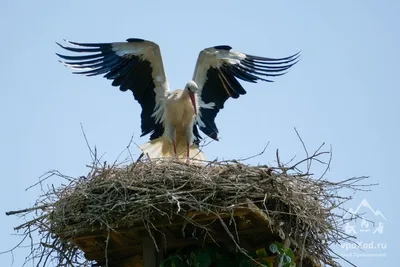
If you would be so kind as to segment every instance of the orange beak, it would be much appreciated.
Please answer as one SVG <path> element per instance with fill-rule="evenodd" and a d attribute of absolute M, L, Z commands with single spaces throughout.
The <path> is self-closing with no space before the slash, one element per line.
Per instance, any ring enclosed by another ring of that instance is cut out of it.
<path fill-rule="evenodd" d="M 194 110 L 195 115 L 197 116 L 197 108 L 196 104 L 195 95 L 194 93 L 189 91 L 189 96 L 191 100 Z"/>

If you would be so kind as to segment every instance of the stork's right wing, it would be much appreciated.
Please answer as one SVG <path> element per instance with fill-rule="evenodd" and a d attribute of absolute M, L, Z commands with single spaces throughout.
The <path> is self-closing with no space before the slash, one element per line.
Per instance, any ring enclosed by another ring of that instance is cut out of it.
<path fill-rule="evenodd" d="M 197 122 L 201 131 L 214 140 L 218 140 L 218 130 L 215 121 L 215 119 L 220 109 L 223 109 L 225 101 L 229 98 L 240 98 L 238 97 L 247 93 L 238 80 L 254 83 L 261 81 L 272 82 L 271 77 L 284 75 L 290 67 L 298 62 L 299 53 L 283 58 L 269 58 L 251 55 L 239 52 L 231 51 L 231 47 L 227 45 L 221 45 L 204 49 L 199 54 L 194 73 L 193 80 L 198 86 L 198 98 L 200 110 L 198 114 Z"/>
<path fill-rule="evenodd" d="M 93 76 L 103 74 L 105 78 L 113 80 L 112 85 L 119 86 L 121 91 L 131 90 L 135 98 L 142 107 L 141 120 L 141 124 L 142 136 L 151 133 L 150 139 L 154 139 L 162 135 L 164 131 L 162 124 L 162 118 L 166 96 L 169 91 L 169 87 L 163 65 L 160 49 L 158 45 L 152 42 L 146 40 L 134 38 L 130 38 L 125 42 L 103 43 L 80 43 L 67 41 L 67 42 L 78 47 L 67 47 L 57 43 L 61 47 L 69 51 L 81 53 L 89 53 L 88 55 L 78 56 L 69 56 L 56 54 L 63 59 L 62 63 L 66 66 L 76 71 L 75 74 L 83 74 L 87 76 Z"/>

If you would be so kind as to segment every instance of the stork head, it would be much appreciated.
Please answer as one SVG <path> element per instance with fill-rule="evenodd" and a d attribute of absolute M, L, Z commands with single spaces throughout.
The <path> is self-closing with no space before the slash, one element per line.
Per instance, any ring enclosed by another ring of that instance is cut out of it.
<path fill-rule="evenodd" d="M 198 89 L 198 88 L 197 84 L 193 81 L 190 81 L 186 84 L 185 89 L 186 90 L 188 90 L 188 92 L 196 93 Z"/>
<path fill-rule="evenodd" d="M 198 89 L 198 88 L 197 84 L 193 81 L 190 81 L 186 84 L 185 89 L 187 91 L 191 100 L 194 110 L 195 115 L 197 115 L 197 111 L 196 100 L 195 94 L 197 93 Z"/>

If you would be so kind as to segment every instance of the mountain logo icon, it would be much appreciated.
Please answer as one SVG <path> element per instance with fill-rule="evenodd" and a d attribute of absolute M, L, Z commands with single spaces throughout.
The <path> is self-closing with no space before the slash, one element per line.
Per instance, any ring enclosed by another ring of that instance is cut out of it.
<path fill-rule="evenodd" d="M 365 210 L 369 211 L 368 210 L 377 217 L 381 217 L 382 219 L 387 220 L 380 210 L 374 210 L 373 208 L 366 199 L 363 199 L 357 207 L 356 209 L 349 208 L 343 217 L 346 219 L 347 218 L 351 216 L 358 215 L 365 213 L 364 209 Z"/>

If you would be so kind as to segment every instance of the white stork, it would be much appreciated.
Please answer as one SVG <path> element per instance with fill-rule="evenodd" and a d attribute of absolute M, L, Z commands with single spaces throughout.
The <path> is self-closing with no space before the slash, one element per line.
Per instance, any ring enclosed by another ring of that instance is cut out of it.
<path fill-rule="evenodd" d="M 218 140 L 218 129 L 215 123 L 216 116 L 228 98 L 236 98 L 247 93 L 237 79 L 254 83 L 259 80 L 269 82 L 273 82 L 265 77 L 284 75 L 290 67 L 297 63 L 299 53 L 283 58 L 267 58 L 231 51 L 231 47 L 227 45 L 220 45 L 204 49 L 199 54 L 192 80 L 188 82 L 183 90 L 170 91 L 170 89 L 165 71 L 159 46 L 155 43 L 150 41 L 131 37 L 124 42 L 102 43 L 81 43 L 65 41 L 76 47 L 69 47 L 56 43 L 67 51 L 88 53 L 87 55 L 71 56 L 57 54 L 65 66 L 77 71 L 72 73 L 83 74 L 89 76 L 104 74 L 105 78 L 113 80 L 112 85 L 118 87 L 122 91 L 131 90 L 134 97 L 141 106 L 141 136 L 151 134 L 150 141 L 142 146 L 142 150 L 152 158 L 169 157 L 175 155 L 181 155 L 186 149 L 186 154 L 183 158 L 194 158 L 200 160 L 205 158 L 198 146 L 201 139 L 197 126 L 205 134 L 214 140 Z"/>

